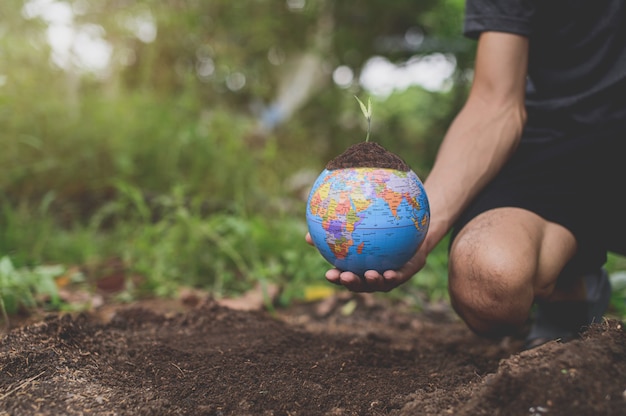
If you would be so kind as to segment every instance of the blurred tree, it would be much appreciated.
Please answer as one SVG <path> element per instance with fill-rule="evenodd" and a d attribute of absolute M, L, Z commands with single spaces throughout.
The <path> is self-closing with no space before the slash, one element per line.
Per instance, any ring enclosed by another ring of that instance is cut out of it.
<path fill-rule="evenodd" d="M 115 147 L 111 137 L 152 134 L 157 125 L 164 132 L 177 130 L 174 124 L 164 129 L 167 118 L 146 118 L 138 101 L 170 106 L 169 122 L 202 123 L 218 110 L 256 119 L 256 126 L 242 139 L 252 150 L 276 145 L 282 155 L 271 167 L 288 172 L 303 166 L 316 166 L 362 138 L 363 126 L 353 95 L 366 95 L 358 81 L 367 60 L 377 55 L 401 65 L 411 58 L 444 52 L 456 65 L 451 90 L 430 92 L 414 86 L 405 93 L 375 100 L 373 138 L 391 140 L 384 144 L 410 158 L 412 145 L 420 155 L 413 160 L 426 170 L 437 143 L 465 93 L 473 46 L 461 38 L 463 0 L 372 0 L 357 2 L 313 0 L 4 0 L 0 6 L 0 122 L 6 134 L 28 145 L 13 147 L 2 159 L 27 156 L 24 160 L 37 160 L 38 151 L 54 155 L 37 168 L 30 166 L 10 172 L 24 179 L 35 171 L 48 172 L 60 163 L 64 152 L 86 140 L 111 142 L 105 146 Z M 73 169 L 86 169 L 86 177 L 105 177 L 111 169 L 132 173 L 132 164 L 121 156 L 112 162 L 101 159 L 96 151 L 82 153 L 83 161 Z M 107 117 L 118 117 L 106 138 L 92 123 Z M 340 67 L 348 73 L 348 81 L 340 85 L 333 82 L 334 71 Z M 15 177 L 4 180 L 21 191 L 29 185 Z M 48 174 L 46 181 L 60 181 L 58 174 Z M 378 111 L 388 105 L 402 112 Z M 66 144 L 51 146 L 61 136 Z M 107 106 L 115 107 L 108 115 L 102 111 Z M 376 126 L 385 131 L 377 136 Z"/>
<path fill-rule="evenodd" d="M 413 0 L 346 2 L 330 0 L 241 1 L 217 0 L 202 2 L 193 0 L 157 1 L 140 0 L 88 2 L 83 0 L 80 20 L 102 25 L 106 30 L 106 39 L 114 45 L 114 66 L 126 89 L 150 89 L 164 96 L 175 94 L 189 94 L 203 107 L 222 106 L 238 112 L 250 112 L 260 120 L 255 138 L 262 138 L 313 99 L 317 100 L 307 110 L 305 118 L 310 136 L 329 145 L 326 156 L 333 154 L 354 139 L 337 139 L 347 135 L 338 118 L 346 109 L 356 108 L 344 98 L 360 91 L 358 80 L 365 63 L 374 55 L 383 55 L 393 62 L 403 62 L 411 57 L 441 52 L 454 56 L 457 65 L 456 80 L 471 64 L 471 47 L 460 35 L 463 0 Z M 332 82 L 333 70 L 340 66 L 348 67 L 354 76 L 350 88 L 339 89 Z M 436 124 L 440 117 L 439 111 L 435 114 L 419 114 L 420 118 Z M 457 92 L 464 95 L 464 85 L 457 83 Z M 107 82 L 117 85 L 118 79 L 112 75 Z M 145 35 L 152 26 L 155 37 Z M 290 143 L 299 142 L 290 136 Z"/>

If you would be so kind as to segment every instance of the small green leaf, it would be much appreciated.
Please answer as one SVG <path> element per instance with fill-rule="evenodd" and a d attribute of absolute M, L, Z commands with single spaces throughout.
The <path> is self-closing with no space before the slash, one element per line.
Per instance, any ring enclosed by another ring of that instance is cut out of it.
<path fill-rule="evenodd" d="M 362 112 L 366 119 L 368 123 L 368 128 L 366 138 L 365 142 L 366 140 L 368 143 L 371 129 L 372 108 L 371 105 L 371 96 L 368 100 L 367 107 L 356 95 L 355 98 L 358 102 L 360 106 Z"/>
<path fill-rule="evenodd" d="M 368 103 L 367 108 L 365 105 L 356 95 L 355 98 L 358 102 L 360 106 L 362 112 L 365 117 L 369 120 L 371 117 L 371 98 L 368 98 Z"/>

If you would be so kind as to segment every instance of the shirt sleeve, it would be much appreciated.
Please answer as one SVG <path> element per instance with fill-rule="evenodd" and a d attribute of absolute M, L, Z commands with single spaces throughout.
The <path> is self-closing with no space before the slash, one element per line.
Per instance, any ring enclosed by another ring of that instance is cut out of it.
<path fill-rule="evenodd" d="M 489 31 L 507 32 L 529 37 L 531 33 L 531 24 L 535 9 L 533 1 L 529 0 L 466 0 L 464 27 L 463 34 L 470 38 L 477 38 L 482 32 Z"/>

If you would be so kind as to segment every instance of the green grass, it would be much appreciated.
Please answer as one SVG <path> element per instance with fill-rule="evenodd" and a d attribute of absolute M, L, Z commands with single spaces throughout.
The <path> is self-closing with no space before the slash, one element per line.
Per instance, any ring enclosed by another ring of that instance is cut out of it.
<path fill-rule="evenodd" d="M 49 307 L 53 309 L 57 309 L 61 306 L 61 302 L 58 292 L 55 277 L 62 275 L 65 271 L 64 267 L 59 265 L 49 266 L 38 266 L 34 268 L 16 268 L 9 257 L 5 256 L 0 258 L 0 310 L 3 319 L 7 325 L 9 321 L 8 315 L 17 313 L 20 309 L 37 307 L 44 303 Z"/>
<path fill-rule="evenodd" d="M 242 293 L 261 282 L 277 284 L 285 288 L 280 301 L 286 304 L 303 295 L 306 285 L 322 281 L 327 265 L 316 250 L 305 243 L 306 226 L 303 217 L 277 213 L 273 218 L 258 212 L 253 214 L 218 212 L 204 214 L 200 202 L 192 202 L 176 189 L 172 193 L 162 196 L 148 206 L 137 189 L 127 185 L 119 186 L 123 188 L 116 200 L 108 202 L 85 223 L 76 223 L 68 228 L 57 224 L 52 216 L 35 209 L 14 209 L 5 203 L 0 220 L 0 226 L 7 231 L 1 237 L 2 251 L 9 254 L 5 259 L 5 277 L 0 283 L 1 292 L 10 313 L 16 312 L 19 306 L 30 307 L 36 306 L 34 301 L 42 292 L 50 295 L 50 280 L 35 279 L 41 273 L 25 274 L 27 270 L 45 265 L 58 265 L 59 275 L 65 267 L 104 264 L 111 258 L 121 259 L 131 274 L 141 277 L 141 285 L 131 288 L 130 299 L 142 296 L 174 296 L 180 286 L 201 288 L 212 292 L 217 297 Z"/>
<path fill-rule="evenodd" d="M 112 258 L 121 259 L 131 272 L 141 277 L 141 284 L 133 288 L 129 298 L 143 295 L 172 296 L 180 286 L 202 287 L 220 296 L 241 293 L 263 280 L 286 286 L 281 301 L 286 302 L 300 293 L 303 280 L 322 279 L 325 263 L 316 251 L 305 243 L 304 201 L 290 193 L 284 184 L 291 172 L 296 173 L 300 160 L 286 160 L 277 147 L 275 138 L 270 137 L 258 146 L 251 142 L 252 118 L 215 108 L 199 113 L 197 104 L 184 95 L 176 99 L 165 101 L 147 91 L 140 94 L 109 98 L 87 94 L 82 99 L 81 118 L 64 111 L 52 97 L 42 96 L 33 106 L 28 116 L 12 118 L 5 128 L 0 161 L 4 169 L 0 179 L 0 255 L 12 268 L 0 283 L 6 310 L 12 313 L 20 306 L 31 307 L 41 291 L 49 293 L 49 282 L 23 278 L 25 271 L 48 265 L 60 265 L 64 267 L 101 264 Z"/>
<path fill-rule="evenodd" d="M 605 267 L 609 273 L 612 289 L 612 293 L 609 313 L 621 319 L 626 319 L 626 257 L 609 253 L 607 262 Z"/>
<path fill-rule="evenodd" d="M 44 207 L 29 210 L 25 206 L 15 209 L 7 204 L 3 206 L 0 224 L 5 231 L 0 240 L 5 255 L 0 260 L 0 307 L 5 313 L 14 314 L 21 308 L 44 306 L 51 309 L 59 309 L 64 307 L 58 295 L 55 278 L 67 272 L 71 266 L 104 264 L 111 258 L 121 259 L 131 273 L 142 278 L 139 286 L 130 286 L 123 295 L 128 301 L 143 296 L 175 296 L 181 287 L 195 287 L 211 291 L 216 297 L 237 295 L 259 284 L 278 284 L 282 289 L 280 301 L 285 306 L 298 299 L 304 299 L 308 288 L 327 284 L 323 276 L 328 265 L 314 248 L 303 242 L 306 226 L 302 215 L 282 213 L 272 217 L 261 213 L 251 214 L 218 212 L 207 215 L 202 210 L 200 200 L 192 202 L 178 188 L 148 205 L 137 189 L 125 184 L 117 199 L 105 205 L 84 224 L 77 223 L 68 228 L 58 225 Z M 448 301 L 447 286 L 447 242 L 443 241 L 430 256 L 427 266 L 409 282 L 386 296 L 397 297 L 413 297 L 417 306 L 424 301 Z M 622 257 L 610 256 L 607 268 L 614 276 L 611 315 L 626 317 L 626 280 L 623 276 L 626 266 Z M 154 211 L 160 214 L 154 219 Z"/>

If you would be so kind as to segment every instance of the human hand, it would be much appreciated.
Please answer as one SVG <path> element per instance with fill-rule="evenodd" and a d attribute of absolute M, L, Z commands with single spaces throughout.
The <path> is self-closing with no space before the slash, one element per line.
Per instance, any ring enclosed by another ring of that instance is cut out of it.
<path fill-rule="evenodd" d="M 415 274 L 425 266 L 426 262 L 426 253 L 419 249 L 416 253 L 403 267 L 398 270 L 388 270 L 381 274 L 374 270 L 366 271 L 363 278 L 349 271 L 341 271 L 335 268 L 328 270 L 325 275 L 326 279 L 331 283 L 338 285 L 344 286 L 351 291 L 356 292 L 387 292 L 397 287 L 410 279 Z M 305 239 L 308 244 L 313 245 L 312 237 L 307 233 Z"/>

